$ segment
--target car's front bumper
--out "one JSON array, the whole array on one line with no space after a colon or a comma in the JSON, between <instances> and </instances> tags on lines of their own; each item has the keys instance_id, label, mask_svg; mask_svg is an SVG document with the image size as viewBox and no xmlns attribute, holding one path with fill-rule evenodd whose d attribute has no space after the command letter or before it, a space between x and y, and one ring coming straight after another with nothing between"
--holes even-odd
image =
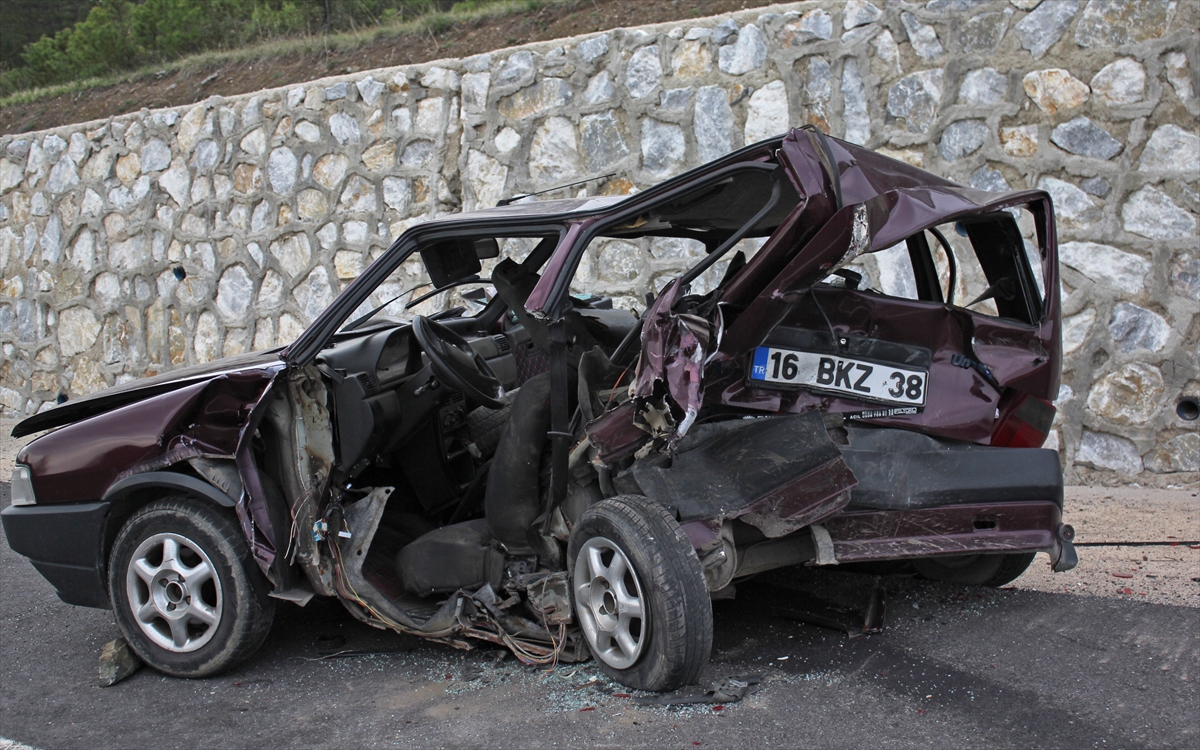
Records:
<instances>
[{"instance_id":1,"label":"car's front bumper","mask_svg":"<svg viewBox=\"0 0 1200 750\"><path fill-rule=\"evenodd\" d=\"M9 546L16 552L29 558L34 567L54 586L60 599L69 604L101 608L110 608L108 592L104 579L101 553L104 525L111 502L94 502L56 505L11 506L0 512L0 517Z\"/></svg>"}]
</instances>

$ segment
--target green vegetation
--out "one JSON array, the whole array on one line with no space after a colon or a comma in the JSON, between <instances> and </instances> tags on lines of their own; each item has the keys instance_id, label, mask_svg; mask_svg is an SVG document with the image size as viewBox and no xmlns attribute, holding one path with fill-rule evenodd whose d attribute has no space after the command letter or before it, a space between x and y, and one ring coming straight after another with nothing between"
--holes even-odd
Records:
<instances>
[{"instance_id":1,"label":"green vegetation","mask_svg":"<svg viewBox=\"0 0 1200 750\"><path fill-rule=\"evenodd\" d=\"M233 49L273 40L392 25L424 18L433 26L446 22L443 14L451 8L469 10L495 3L499 0L140 0L93 0L89 3L62 3L58 18L68 17L72 8L77 17L86 8L85 18L26 45L20 56L25 64L0 72L0 97L8 99L16 92L112 75L152 64L159 64L203 52ZM46 14L53 13L56 3L46 3Z\"/></svg>"}]
</instances>

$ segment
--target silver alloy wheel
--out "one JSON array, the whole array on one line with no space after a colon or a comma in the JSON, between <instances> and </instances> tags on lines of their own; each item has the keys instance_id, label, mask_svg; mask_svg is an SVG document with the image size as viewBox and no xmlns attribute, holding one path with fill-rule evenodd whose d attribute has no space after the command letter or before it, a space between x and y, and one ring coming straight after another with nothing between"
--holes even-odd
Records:
<instances>
[{"instance_id":1,"label":"silver alloy wheel","mask_svg":"<svg viewBox=\"0 0 1200 750\"><path fill-rule=\"evenodd\" d=\"M223 605L221 585L216 569L209 557L199 545L183 536L173 533L157 533L142 541L135 550L126 571L126 587L129 604L136 622L142 631L154 644L168 651L183 653L194 651L202 647L212 639L220 623Z\"/></svg>"},{"instance_id":2,"label":"silver alloy wheel","mask_svg":"<svg viewBox=\"0 0 1200 750\"><path fill-rule=\"evenodd\" d=\"M575 563L573 582L578 621L595 655L605 663L616 669L627 669L635 664L649 638L648 610L637 573L623 551L613 541L597 536L587 540L579 550Z\"/></svg>"}]
</instances>

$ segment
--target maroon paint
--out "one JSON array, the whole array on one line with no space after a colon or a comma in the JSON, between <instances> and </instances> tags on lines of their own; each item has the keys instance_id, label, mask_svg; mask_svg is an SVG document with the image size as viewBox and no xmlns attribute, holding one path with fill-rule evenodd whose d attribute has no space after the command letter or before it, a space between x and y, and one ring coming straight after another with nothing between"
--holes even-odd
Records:
<instances>
[{"instance_id":1,"label":"maroon paint","mask_svg":"<svg viewBox=\"0 0 1200 750\"><path fill-rule=\"evenodd\" d=\"M762 343L772 329L779 325L806 292L807 287L826 276L834 261L844 255L851 241L854 207L848 207L838 211L765 288L760 288L760 292L729 326L719 348L722 360L740 357ZM787 249L777 245L780 255Z\"/></svg>"},{"instance_id":2,"label":"maroon paint","mask_svg":"<svg viewBox=\"0 0 1200 750\"><path fill-rule=\"evenodd\" d=\"M651 189L620 206L624 212L737 161L778 159L799 193L798 205L718 298L731 325L701 381L679 350L686 347L668 301L660 303L642 341L648 381L663 380L676 406L684 410L700 402L768 412L845 411L863 409L862 402L803 391L770 391L745 385L746 355L778 325L824 331L824 318L812 306L808 291L849 248L854 207L862 203L869 215L873 250L888 247L926 228L965 216L1027 203L1034 214L1044 260L1045 298L1043 322L1033 326L983 316L947 305L898 299L847 290L819 289L813 294L825 307L838 332L929 348L933 354L929 399L922 415L874 420L875 424L914 428L935 435L987 443L1002 393L974 372L949 364L954 353L973 356L991 367L1000 384L1051 401L1056 394L1062 361L1056 235L1049 196L1033 190L995 195L974 190L852 145L801 129L756 150L741 152ZM265 495L248 446L279 367L259 360L254 370L217 375L71 425L33 441L18 457L31 466L40 502L51 503L98 499L117 476L186 450L235 455L248 494L239 501L239 514L260 565L269 566L275 551ZM1056 549L1055 533L1062 514L1051 502L884 512L839 512L854 481L842 463L805 483L798 481L741 511L806 524L825 519L841 560L986 550ZM617 215L613 212L572 221L525 305L537 317L550 316L595 224ZM633 424L634 408L628 403L587 427L604 461L626 454L646 438ZM62 425L91 406L143 387L173 387L177 373L76 401L53 416L38 415L17 428L31 431ZM694 544L711 542L721 526L716 518L686 526ZM977 531L972 524L979 514L997 519L997 529ZM838 176L826 167L824 144L831 150ZM230 367L227 361L210 364L204 372ZM842 210L835 205L835 183L840 185Z\"/></svg>"},{"instance_id":3,"label":"maroon paint","mask_svg":"<svg viewBox=\"0 0 1200 750\"><path fill-rule=\"evenodd\" d=\"M571 223L565 236L542 270L542 276L530 294L525 303L526 310L535 317L542 318L551 312L547 309L555 302L551 298L555 283L565 272L573 275L575 269L570 263L573 248L588 228L598 220L594 218L589 218L578 222Z\"/></svg>"},{"instance_id":4,"label":"maroon paint","mask_svg":"<svg viewBox=\"0 0 1200 750\"><path fill-rule=\"evenodd\" d=\"M825 519L844 509L851 499L851 490L859 483L840 456L796 477L749 505L727 515L728 518L739 518L757 527L768 537L778 537Z\"/></svg>"},{"instance_id":5,"label":"maroon paint","mask_svg":"<svg viewBox=\"0 0 1200 750\"><path fill-rule=\"evenodd\" d=\"M595 446L602 462L609 464L626 456L633 452L649 438L649 434L635 424L634 417L635 408L633 401L628 401L596 418L584 428L593 446Z\"/></svg>"},{"instance_id":6,"label":"maroon paint","mask_svg":"<svg viewBox=\"0 0 1200 750\"><path fill-rule=\"evenodd\" d=\"M63 427L33 441L18 454L17 460L30 466L39 505L98 500L119 476L136 473L139 467L181 448L191 455L206 451L230 455L236 447L237 428L230 427L248 405L253 404L271 378L271 372L255 369L199 382Z\"/></svg>"},{"instance_id":7,"label":"maroon paint","mask_svg":"<svg viewBox=\"0 0 1200 750\"><path fill-rule=\"evenodd\" d=\"M194 407L197 398L209 384L205 381L109 412L65 427L34 440L20 451L16 461L30 465L35 491L39 504L90 501L99 499L120 473L132 466L155 457L170 449L163 441L174 425Z\"/></svg>"},{"instance_id":8,"label":"maroon paint","mask_svg":"<svg viewBox=\"0 0 1200 750\"><path fill-rule=\"evenodd\" d=\"M243 407L249 416L240 427L234 455L244 490L243 496L237 499L236 509L241 526L256 561L264 573L268 572L276 556L276 532L267 507L269 500L262 484L262 479L253 457L252 447L254 435L266 413L274 396L274 385L279 374L284 371L281 366L274 372L274 376L252 407Z\"/></svg>"},{"instance_id":9,"label":"maroon paint","mask_svg":"<svg viewBox=\"0 0 1200 750\"><path fill-rule=\"evenodd\" d=\"M704 365L712 337L713 325L699 316L675 314L672 310L682 291L679 280L671 281L646 312L641 334L642 350L635 379L634 400L640 410L644 404L651 403L660 408L656 401L665 394L679 411L674 415L680 428L671 437L672 442L683 436L690 424L689 415L694 418L701 405L703 394L702 380Z\"/></svg>"},{"instance_id":10,"label":"maroon paint","mask_svg":"<svg viewBox=\"0 0 1200 750\"><path fill-rule=\"evenodd\" d=\"M776 158L782 164L798 193L799 202L796 208L765 244L720 294L720 300L725 304L744 305L761 293L765 285L778 274L795 251L809 242L814 234L822 228L836 209L831 194L831 180L823 169L815 147L807 135L803 135L804 147L797 146L797 130L784 137Z\"/></svg>"},{"instance_id":11,"label":"maroon paint","mask_svg":"<svg viewBox=\"0 0 1200 750\"><path fill-rule=\"evenodd\" d=\"M1057 531L1061 521L1061 510L1052 502L1022 502L999 504L970 504L898 511L849 511L827 520L824 524L833 541L838 562L992 552L1043 551L1056 555L1058 548ZM995 528L975 529L976 519L987 519Z\"/></svg>"},{"instance_id":12,"label":"maroon paint","mask_svg":"<svg viewBox=\"0 0 1200 750\"><path fill-rule=\"evenodd\" d=\"M710 518L685 523L680 526L687 536L694 549L700 550L713 544L719 539L722 526L722 519Z\"/></svg>"},{"instance_id":13,"label":"maroon paint","mask_svg":"<svg viewBox=\"0 0 1200 750\"><path fill-rule=\"evenodd\" d=\"M218 375L279 364L279 349L234 356L116 385L101 391L73 398L65 403L30 417L17 424L11 432L14 438L66 425L138 401L189 385L209 380Z\"/></svg>"},{"instance_id":14,"label":"maroon paint","mask_svg":"<svg viewBox=\"0 0 1200 750\"><path fill-rule=\"evenodd\" d=\"M994 369L1001 386L1011 386L1016 379L1026 392L1049 401L1057 395L1050 391L1048 344L1042 337L1048 326L1033 327L1014 321L992 318L951 306L836 288L816 288L798 302L780 323L784 326L824 332L828 327L812 300L813 295L833 322L837 334L873 338L930 349L933 359L929 374L927 403L923 413L871 420L873 424L915 428L933 435L985 444L990 440L1001 393L976 371L951 364L954 354L976 357ZM775 412L802 412L816 407L827 412L854 412L870 407L861 400L823 395L806 390L768 391L780 402ZM765 389L746 384L747 355L722 366L722 379L726 384L719 401L728 406L758 409ZM978 342L982 329L984 341L1005 340L1004 349L972 347L972 337ZM1040 357L1041 378L1030 362ZM1027 364L1023 372L1005 357Z\"/></svg>"}]
</instances>

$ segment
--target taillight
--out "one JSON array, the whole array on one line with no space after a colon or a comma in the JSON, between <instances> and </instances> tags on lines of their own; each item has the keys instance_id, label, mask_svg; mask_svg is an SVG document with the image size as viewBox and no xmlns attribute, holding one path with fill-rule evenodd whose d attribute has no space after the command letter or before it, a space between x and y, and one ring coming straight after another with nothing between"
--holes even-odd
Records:
<instances>
[{"instance_id":1,"label":"taillight","mask_svg":"<svg viewBox=\"0 0 1200 750\"><path fill-rule=\"evenodd\" d=\"M991 438L991 445L1005 447L1041 447L1050 430L1056 410L1052 403L1027 394L1011 390L1001 401L999 418L996 423Z\"/></svg>"}]
</instances>

